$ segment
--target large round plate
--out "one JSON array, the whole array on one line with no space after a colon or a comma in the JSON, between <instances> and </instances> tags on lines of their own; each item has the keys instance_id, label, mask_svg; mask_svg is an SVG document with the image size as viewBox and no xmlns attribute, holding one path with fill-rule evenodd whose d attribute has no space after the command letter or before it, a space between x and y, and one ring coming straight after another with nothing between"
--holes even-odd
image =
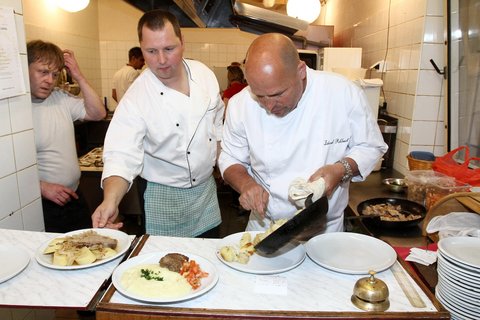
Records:
<instances>
[{"instance_id":1,"label":"large round plate","mask_svg":"<svg viewBox=\"0 0 480 320\"><path fill-rule=\"evenodd\" d=\"M450 237L442 239L438 242L438 248L445 256L454 260L469 267L472 267L480 271L480 238L474 237Z\"/></svg>"},{"instance_id":2,"label":"large round plate","mask_svg":"<svg viewBox=\"0 0 480 320\"><path fill-rule=\"evenodd\" d=\"M219 260L228 266L239 271L256 274L272 274L281 273L292 269L298 266L304 261L306 254L304 246L300 244L298 245L287 244L273 254L272 255L264 256L254 253L250 258L248 264L243 264L236 262L228 262L223 259L220 254L220 248L224 246L233 246L238 248L240 239L245 232L240 232L238 233L232 234L222 239L219 243L216 252L216 254ZM248 231L252 235L252 239L259 233L264 233L261 231Z\"/></svg>"},{"instance_id":3,"label":"large round plate","mask_svg":"<svg viewBox=\"0 0 480 320\"><path fill-rule=\"evenodd\" d=\"M426 208L418 203L406 199L392 198L374 198L361 202L357 207L357 211L359 215L362 215L363 210L367 207L371 205L386 204L396 205L400 205L401 209L409 212L413 214L420 215L421 217L417 219L413 220L401 221L385 221L380 219L380 217L368 218L368 220L374 223L379 226L389 228L399 228L415 226L421 221L425 218L426 212Z\"/></svg>"},{"instance_id":4,"label":"large round plate","mask_svg":"<svg viewBox=\"0 0 480 320\"><path fill-rule=\"evenodd\" d=\"M145 264L157 264L161 258L167 254L173 252L169 252L156 252L140 255L129 259L118 266L114 271L112 278L112 282L118 291L129 298L150 303L172 303L191 299L199 296L207 292L213 288L218 281L218 273L214 265L208 260L200 256L191 253L175 251L175 253L179 253L189 257L190 260L195 260L203 271L208 273L207 277L201 279L201 286L184 296L168 298L169 297L160 297L156 298L150 297L145 297L128 291L121 283L121 277L125 271L133 267Z\"/></svg>"},{"instance_id":5,"label":"large round plate","mask_svg":"<svg viewBox=\"0 0 480 320\"><path fill-rule=\"evenodd\" d=\"M373 237L361 234L344 232L333 232L319 235L309 240L306 244L306 250L307 254L313 261L321 266L334 271L350 274L367 274L371 270L378 272L385 270L392 266L395 262L397 257L395 250L388 244L380 240Z\"/></svg>"},{"instance_id":6,"label":"large round plate","mask_svg":"<svg viewBox=\"0 0 480 320\"><path fill-rule=\"evenodd\" d=\"M12 278L24 270L30 261L30 257L28 253L24 250L18 247L9 245L4 245L0 244L0 259L1 263L0 274L0 283L4 282Z\"/></svg>"},{"instance_id":7,"label":"large round plate","mask_svg":"<svg viewBox=\"0 0 480 320\"><path fill-rule=\"evenodd\" d=\"M54 237L57 238L79 234L92 230L101 235L109 237L117 240L117 249L116 247L117 254L106 259L98 260L90 264L84 265L60 266L52 264L53 254L43 254L44 250L48 245L54 238L50 239L42 244L38 249L36 253L35 257L38 263L43 266L54 269L65 270L69 270L82 269L97 266L105 263L115 259L125 253L129 247L131 243L129 236L125 233L121 231L113 229L103 228L96 228L92 229L86 229L78 230L66 233L60 236Z\"/></svg>"}]
</instances>

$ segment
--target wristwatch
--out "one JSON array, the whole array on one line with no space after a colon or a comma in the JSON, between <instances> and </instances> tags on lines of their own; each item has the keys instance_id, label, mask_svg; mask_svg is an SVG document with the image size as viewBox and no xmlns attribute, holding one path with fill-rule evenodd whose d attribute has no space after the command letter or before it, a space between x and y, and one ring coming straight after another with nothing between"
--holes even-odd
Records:
<instances>
[{"instance_id":1,"label":"wristwatch","mask_svg":"<svg viewBox=\"0 0 480 320\"><path fill-rule=\"evenodd\" d=\"M351 180L353 176L353 171L349 163L346 159L343 159L338 161L335 163L339 163L343 165L344 169L344 174L341 180L341 184L343 184Z\"/></svg>"}]
</instances>

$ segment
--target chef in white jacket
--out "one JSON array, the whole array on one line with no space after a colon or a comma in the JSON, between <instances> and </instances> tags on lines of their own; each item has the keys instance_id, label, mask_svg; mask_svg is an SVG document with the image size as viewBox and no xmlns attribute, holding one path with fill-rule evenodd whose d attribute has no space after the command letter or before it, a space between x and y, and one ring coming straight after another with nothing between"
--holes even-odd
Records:
<instances>
[{"instance_id":1,"label":"chef in white jacket","mask_svg":"<svg viewBox=\"0 0 480 320\"><path fill-rule=\"evenodd\" d=\"M147 68L130 87L120 102L108 129L103 150L104 166L102 180L104 192L104 200L92 215L93 226L119 228L121 223L116 221L119 203L132 184L134 178L139 174L148 182L144 196L145 221L146 233L153 235L196 237L217 237L221 218L213 172L217 157L217 144L221 140L224 105L220 97L218 83L214 74L209 68L200 62L183 59L184 44L179 24L174 15L161 9L144 13L138 24L140 44Z\"/></svg>"},{"instance_id":2,"label":"chef in white jacket","mask_svg":"<svg viewBox=\"0 0 480 320\"><path fill-rule=\"evenodd\" d=\"M357 181L365 180L387 148L363 91L353 83L340 75L310 69L299 58L297 50L290 39L280 34L263 34L252 43L247 53L245 68L249 88L234 96L229 102L223 136L219 165L224 180L240 193L240 205L251 212L247 230L265 230L271 222L265 217L266 212L275 220L291 218L298 209L289 196L289 186L297 177L313 183L321 180L330 203L325 232L343 231L343 212L348 203L348 188L350 180Z\"/></svg>"}]
</instances>

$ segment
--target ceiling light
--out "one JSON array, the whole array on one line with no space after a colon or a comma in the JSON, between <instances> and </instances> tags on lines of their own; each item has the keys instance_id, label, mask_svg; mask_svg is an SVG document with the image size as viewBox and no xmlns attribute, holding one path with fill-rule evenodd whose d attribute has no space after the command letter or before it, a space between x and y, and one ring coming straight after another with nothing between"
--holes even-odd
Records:
<instances>
[{"instance_id":1,"label":"ceiling light","mask_svg":"<svg viewBox=\"0 0 480 320\"><path fill-rule=\"evenodd\" d=\"M306 21L309 23L311 23L317 19L320 14L321 8L320 0L288 0L286 7L287 14L292 17Z\"/></svg>"},{"instance_id":2,"label":"ceiling light","mask_svg":"<svg viewBox=\"0 0 480 320\"><path fill-rule=\"evenodd\" d=\"M88 6L90 0L57 0L57 6L66 11L71 12L76 12L80 11L84 9Z\"/></svg>"}]
</instances>

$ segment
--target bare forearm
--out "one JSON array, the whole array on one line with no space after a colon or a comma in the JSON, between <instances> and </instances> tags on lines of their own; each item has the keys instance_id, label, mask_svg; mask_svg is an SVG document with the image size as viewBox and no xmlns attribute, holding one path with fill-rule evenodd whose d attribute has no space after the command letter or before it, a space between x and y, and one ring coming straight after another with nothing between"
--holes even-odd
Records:
<instances>
[{"instance_id":1,"label":"bare forearm","mask_svg":"<svg viewBox=\"0 0 480 320\"><path fill-rule=\"evenodd\" d=\"M230 185L234 189L241 194L246 185L250 183L256 183L254 179L249 175L247 171L242 165L237 164L227 168L224 173L223 177L224 181Z\"/></svg>"},{"instance_id":2,"label":"bare forearm","mask_svg":"<svg viewBox=\"0 0 480 320\"><path fill-rule=\"evenodd\" d=\"M128 181L118 176L110 176L103 181L104 201L112 203L117 207L120 203L126 193L127 193L129 185Z\"/></svg>"},{"instance_id":3,"label":"bare forearm","mask_svg":"<svg viewBox=\"0 0 480 320\"><path fill-rule=\"evenodd\" d=\"M106 110L99 96L84 77L80 77L77 81L81 90L85 105L86 113L85 120L100 120L106 117Z\"/></svg>"}]
</instances>

